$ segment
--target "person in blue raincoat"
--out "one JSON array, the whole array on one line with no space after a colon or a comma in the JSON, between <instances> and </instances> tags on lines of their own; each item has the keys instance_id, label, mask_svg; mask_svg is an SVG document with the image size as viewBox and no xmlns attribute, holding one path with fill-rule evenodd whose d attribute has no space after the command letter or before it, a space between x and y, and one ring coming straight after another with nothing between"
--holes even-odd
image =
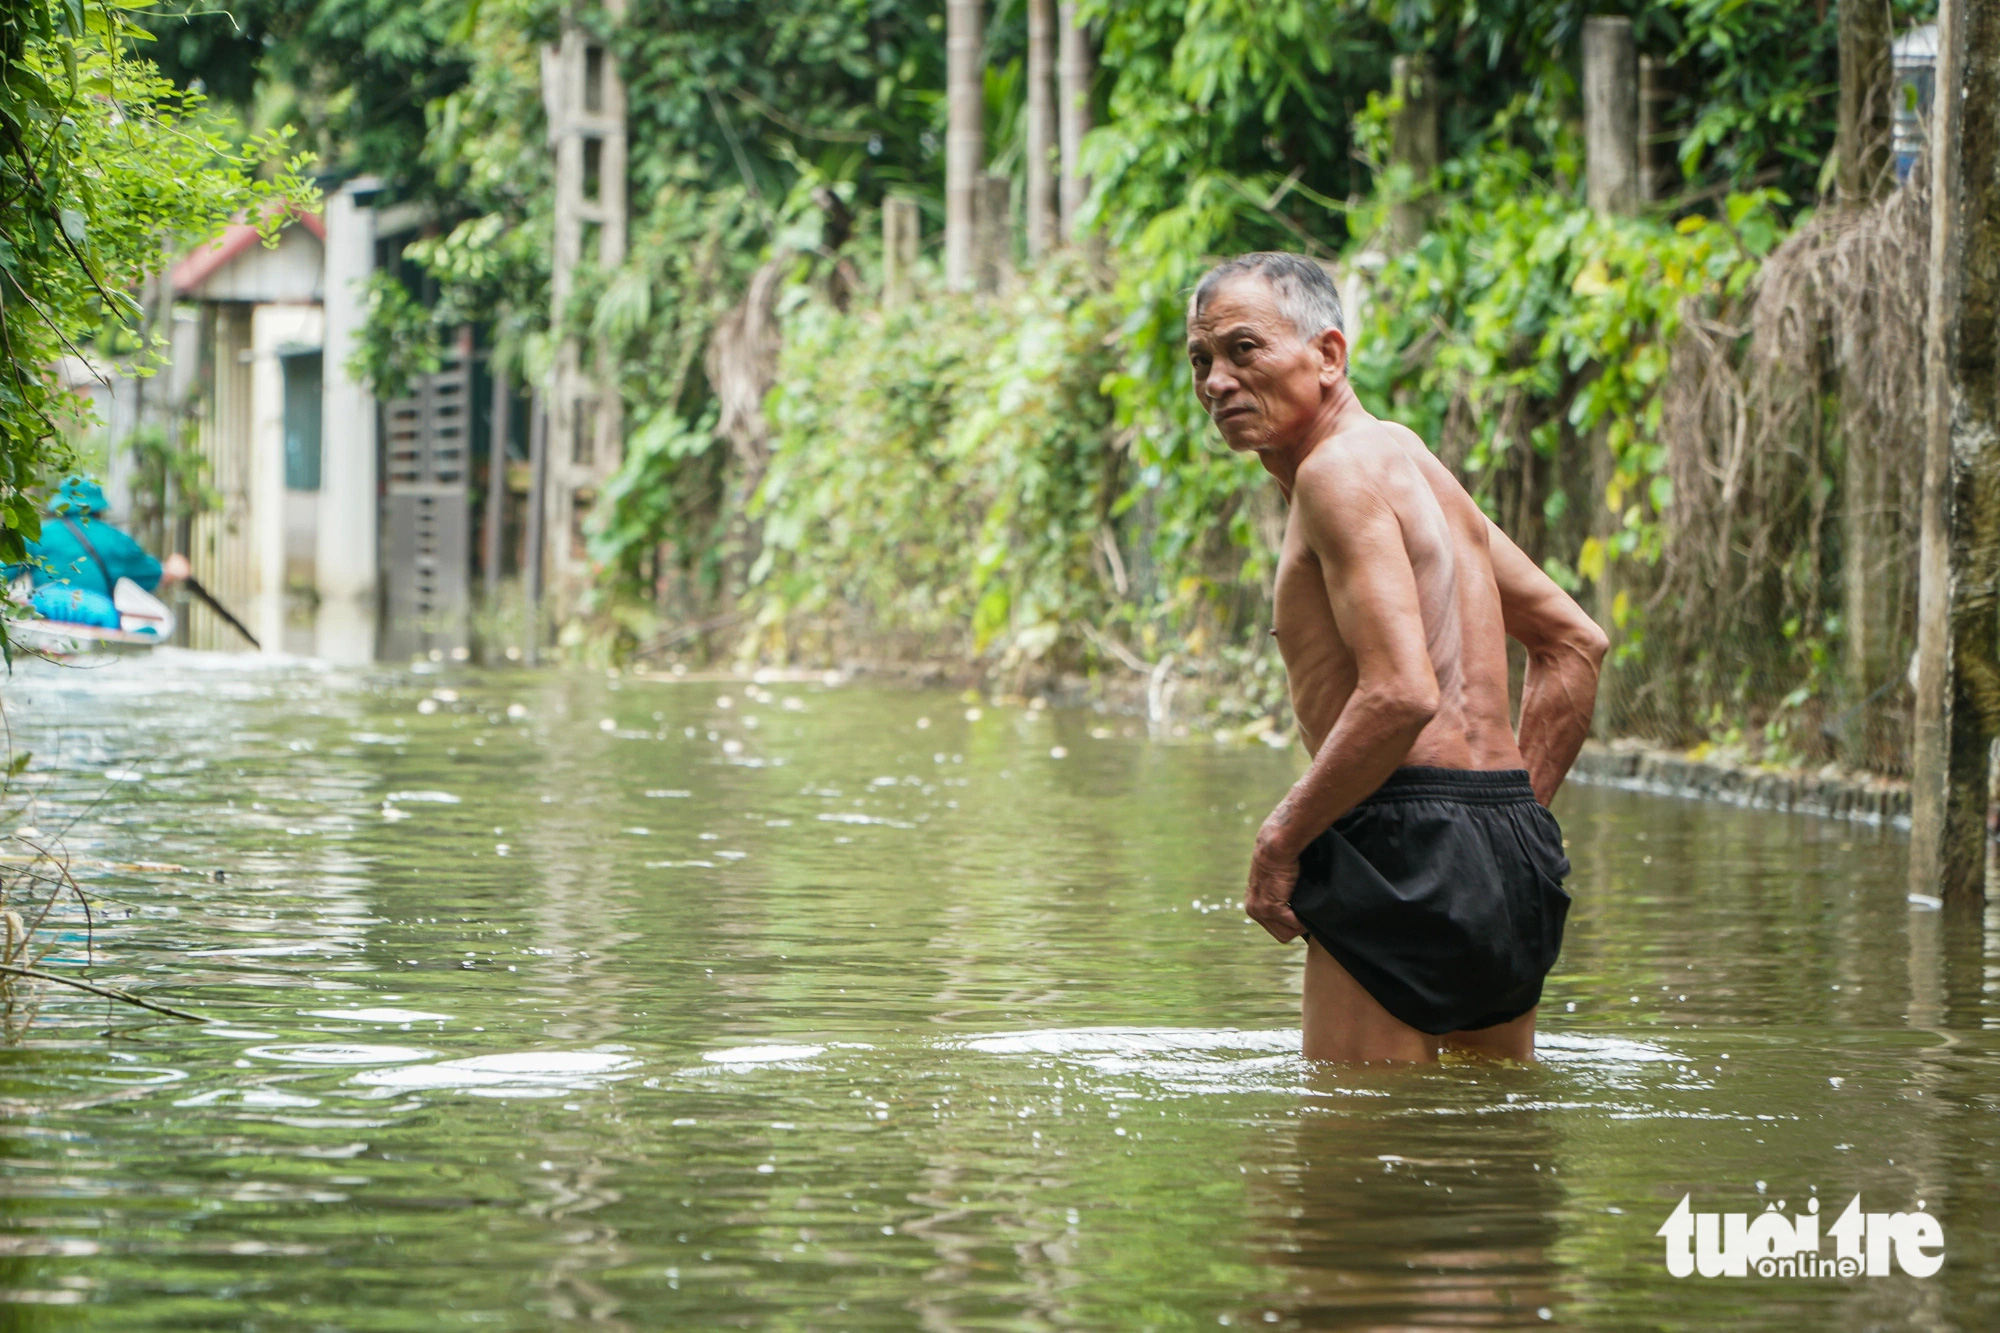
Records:
<instances>
[{"instance_id":1,"label":"person in blue raincoat","mask_svg":"<svg viewBox=\"0 0 2000 1333\"><path fill-rule=\"evenodd\" d=\"M49 620L117 629L121 621L112 596L118 578L128 578L148 593L187 577L190 571L185 555L173 553L163 562L148 554L138 542L100 517L109 508L100 486L81 476L69 476L49 499L39 540L27 543L29 564L7 566L0 574L8 583L26 572L33 580L32 606Z\"/></svg>"}]
</instances>

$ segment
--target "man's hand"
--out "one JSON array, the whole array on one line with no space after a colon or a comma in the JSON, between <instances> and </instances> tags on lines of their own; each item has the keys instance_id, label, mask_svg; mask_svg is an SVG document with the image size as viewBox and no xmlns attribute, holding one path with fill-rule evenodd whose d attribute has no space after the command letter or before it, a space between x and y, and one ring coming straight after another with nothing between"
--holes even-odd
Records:
<instances>
[{"instance_id":1,"label":"man's hand","mask_svg":"<svg viewBox=\"0 0 2000 1333\"><path fill-rule=\"evenodd\" d=\"M1280 942L1288 942L1305 933L1304 928L1289 906L1290 898L1299 876L1299 864L1296 857L1286 858L1260 849L1252 856L1245 898L1245 913Z\"/></svg>"},{"instance_id":2,"label":"man's hand","mask_svg":"<svg viewBox=\"0 0 2000 1333\"><path fill-rule=\"evenodd\" d=\"M190 563L184 554L176 552L168 556L162 563L161 583L164 585L178 582L187 578L191 572Z\"/></svg>"}]
</instances>

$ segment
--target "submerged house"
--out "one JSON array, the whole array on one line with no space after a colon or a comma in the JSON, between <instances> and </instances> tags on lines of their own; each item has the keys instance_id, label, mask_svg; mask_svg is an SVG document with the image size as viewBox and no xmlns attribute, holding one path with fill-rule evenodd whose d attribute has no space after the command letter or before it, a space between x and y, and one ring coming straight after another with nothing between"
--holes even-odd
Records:
<instances>
[{"instance_id":1,"label":"submerged house","mask_svg":"<svg viewBox=\"0 0 2000 1333\"><path fill-rule=\"evenodd\" d=\"M380 652L457 652L466 641L471 557L473 456L488 434L484 366L467 328L450 341L439 372L417 377L407 399L382 404L346 370L366 315L368 277L399 262L404 248L429 220L425 210L409 204L380 205L380 183L359 177L328 193L326 213L287 215L273 247L264 245L254 226L242 223L181 259L168 274L173 309L172 366L162 379L177 440L198 450L215 504L166 540L185 549L197 578L248 624L266 651L309 654L344 662L369 662ZM246 651L250 645L207 607L190 602L184 624L189 647ZM113 459L110 490L130 502L130 462ZM113 437L126 435L137 413L119 411L113 394Z\"/></svg>"},{"instance_id":2,"label":"submerged house","mask_svg":"<svg viewBox=\"0 0 2000 1333\"><path fill-rule=\"evenodd\" d=\"M187 537L189 558L197 578L247 622L263 643L277 650L287 643L288 601L315 588L321 461L326 229L318 214L288 216L274 248L264 246L254 225L233 224L218 241L186 256L170 272L177 358L191 352L200 405L193 435L220 503L194 520ZM248 645L205 606L189 604L187 640L194 648L231 649Z\"/></svg>"}]
</instances>

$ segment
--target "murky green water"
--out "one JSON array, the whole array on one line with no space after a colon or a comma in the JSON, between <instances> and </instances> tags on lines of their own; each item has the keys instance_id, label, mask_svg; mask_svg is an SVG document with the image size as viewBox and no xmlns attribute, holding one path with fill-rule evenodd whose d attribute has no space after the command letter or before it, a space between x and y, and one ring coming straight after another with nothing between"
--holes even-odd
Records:
<instances>
[{"instance_id":1,"label":"murky green water","mask_svg":"<svg viewBox=\"0 0 2000 1333\"><path fill-rule=\"evenodd\" d=\"M1573 786L1558 801L1575 867L1569 941L1546 1001L1539 1068L1318 1069L1295 1058L1300 951L1271 944L1235 908L1249 835L1298 762L1271 750L1150 743L1119 719L988 706L972 721L959 698L870 687L508 674L346 674L170 657L90 672L25 669L3 688L16 743L37 751L37 829L78 821L67 843L103 907L92 974L226 1019L212 1028L142 1021L102 1001L50 994L26 1042L0 1054L0 1325L25 1329L1184 1329L1207 1328L1977 1329L2000 1325L2000 1069L1992 928L1906 904L1896 833ZM1947 1262L1935 1278L1670 1278L1655 1231L1685 1193L1698 1211L1801 1210L1814 1191L1836 1213L1857 1190L1870 1211L1928 1210L1943 1224ZM174 862L200 873L135 873L95 862Z\"/></svg>"}]
</instances>

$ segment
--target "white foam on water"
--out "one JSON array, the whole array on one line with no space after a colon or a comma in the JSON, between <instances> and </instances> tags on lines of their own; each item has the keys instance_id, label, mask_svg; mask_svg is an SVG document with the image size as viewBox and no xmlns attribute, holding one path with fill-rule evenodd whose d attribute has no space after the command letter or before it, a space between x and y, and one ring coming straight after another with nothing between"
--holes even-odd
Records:
<instances>
[{"instance_id":1,"label":"white foam on water","mask_svg":"<svg viewBox=\"0 0 2000 1333\"><path fill-rule=\"evenodd\" d=\"M1557 1065L1589 1065L1613 1067L1655 1063L1684 1063L1689 1057L1653 1043L1611 1036L1570 1033L1539 1032L1536 1037L1536 1055L1544 1062Z\"/></svg>"},{"instance_id":2,"label":"white foam on water","mask_svg":"<svg viewBox=\"0 0 2000 1333\"><path fill-rule=\"evenodd\" d=\"M297 1011L302 1015L380 1024L431 1021L449 1021L452 1016L433 1012L400 1009L391 1007L327 1009Z\"/></svg>"},{"instance_id":3,"label":"white foam on water","mask_svg":"<svg viewBox=\"0 0 2000 1333\"><path fill-rule=\"evenodd\" d=\"M703 1053L701 1058L706 1062L728 1065L749 1065L782 1063L806 1060L825 1054L829 1048L824 1045L784 1045L775 1044L733 1048Z\"/></svg>"},{"instance_id":4,"label":"white foam on water","mask_svg":"<svg viewBox=\"0 0 2000 1333\"><path fill-rule=\"evenodd\" d=\"M1047 1029L953 1040L944 1045L992 1054L1032 1054L1094 1056L1140 1057L1178 1052L1238 1051L1275 1052L1296 1052L1301 1042L1298 1030L1246 1031L1231 1029L1162 1029L1127 1027L1078 1029Z\"/></svg>"},{"instance_id":5,"label":"white foam on water","mask_svg":"<svg viewBox=\"0 0 2000 1333\"><path fill-rule=\"evenodd\" d=\"M1050 1029L953 1039L938 1044L947 1049L992 1055L1043 1057L1117 1078L1139 1078L1163 1090L1186 1094L1254 1093L1297 1089L1309 1066L1299 1057L1300 1033L1296 1030L1179 1029L1165 1028L1110 1027L1078 1029Z\"/></svg>"},{"instance_id":6,"label":"white foam on water","mask_svg":"<svg viewBox=\"0 0 2000 1333\"><path fill-rule=\"evenodd\" d=\"M245 1107L264 1109L304 1109L321 1105L319 1098L291 1094L268 1088L252 1088L246 1089L222 1088L177 1100L172 1104L177 1107L205 1107L232 1100Z\"/></svg>"},{"instance_id":7,"label":"white foam on water","mask_svg":"<svg viewBox=\"0 0 2000 1333\"><path fill-rule=\"evenodd\" d=\"M439 1053L429 1049L389 1045L365 1044L289 1044L246 1048L244 1055L289 1064L322 1065L381 1065L413 1062L433 1058Z\"/></svg>"},{"instance_id":8,"label":"white foam on water","mask_svg":"<svg viewBox=\"0 0 2000 1333\"><path fill-rule=\"evenodd\" d=\"M448 792L433 790L392 791L383 798L386 802L417 803L459 804L463 801L458 796Z\"/></svg>"},{"instance_id":9,"label":"white foam on water","mask_svg":"<svg viewBox=\"0 0 2000 1333\"><path fill-rule=\"evenodd\" d=\"M391 1092L464 1091L478 1095L544 1097L591 1089L628 1075L640 1062L616 1050L505 1053L368 1071L355 1075L350 1082Z\"/></svg>"}]
</instances>

